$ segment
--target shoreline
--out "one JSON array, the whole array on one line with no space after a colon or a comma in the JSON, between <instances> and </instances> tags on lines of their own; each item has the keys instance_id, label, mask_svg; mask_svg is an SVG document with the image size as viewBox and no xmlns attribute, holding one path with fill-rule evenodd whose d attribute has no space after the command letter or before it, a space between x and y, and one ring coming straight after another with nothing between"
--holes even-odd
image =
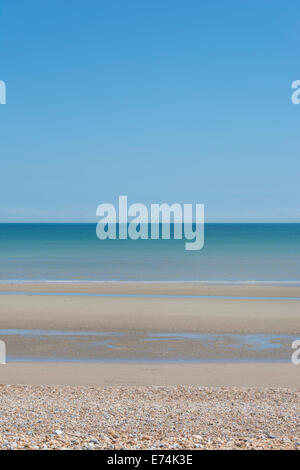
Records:
<instances>
[{"instance_id":1,"label":"shoreline","mask_svg":"<svg viewBox=\"0 0 300 470\"><path fill-rule=\"evenodd\" d=\"M141 294L174 295L222 296L269 297L296 297L300 298L300 284L266 283L262 282L258 283L222 283L184 282L146 282L93 281L41 281L37 282L27 281L15 282L17 281L0 281L0 292L12 292L71 293L77 293L132 294L143 295Z\"/></svg>"}]
</instances>

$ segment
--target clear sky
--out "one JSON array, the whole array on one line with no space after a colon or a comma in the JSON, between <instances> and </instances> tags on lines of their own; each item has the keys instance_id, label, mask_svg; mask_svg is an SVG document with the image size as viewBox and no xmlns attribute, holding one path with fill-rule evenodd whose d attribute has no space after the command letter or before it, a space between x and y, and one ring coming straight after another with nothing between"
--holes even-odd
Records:
<instances>
[{"instance_id":1,"label":"clear sky","mask_svg":"<svg viewBox=\"0 0 300 470\"><path fill-rule=\"evenodd\" d=\"M300 78L299 51L300 1L256 0L42 0L0 0L0 78L7 84L7 105L0 105L0 222L51 221L93 221L98 203L107 202L116 203L118 195L127 195L130 202L155 203L162 202L205 203L207 221L300 221L300 107L291 103L291 82Z\"/></svg>"}]
</instances>

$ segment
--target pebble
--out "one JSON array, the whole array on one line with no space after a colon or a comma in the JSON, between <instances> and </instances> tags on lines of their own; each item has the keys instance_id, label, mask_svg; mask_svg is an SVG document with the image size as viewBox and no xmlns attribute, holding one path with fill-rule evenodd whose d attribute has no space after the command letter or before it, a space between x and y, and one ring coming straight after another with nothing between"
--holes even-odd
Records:
<instances>
[{"instance_id":1,"label":"pebble","mask_svg":"<svg viewBox=\"0 0 300 470\"><path fill-rule=\"evenodd\" d=\"M226 387L208 388L194 386L162 387L143 386L139 387L130 386L108 387L2 385L0 389L0 449L74 449L78 450L111 449L240 449L296 449L300 444L300 391L276 388L264 389L243 389Z\"/></svg>"},{"instance_id":2,"label":"pebble","mask_svg":"<svg viewBox=\"0 0 300 470\"><path fill-rule=\"evenodd\" d=\"M92 440L89 442L93 444L97 444L97 445L101 443L97 440L99 439L92 439Z\"/></svg>"}]
</instances>

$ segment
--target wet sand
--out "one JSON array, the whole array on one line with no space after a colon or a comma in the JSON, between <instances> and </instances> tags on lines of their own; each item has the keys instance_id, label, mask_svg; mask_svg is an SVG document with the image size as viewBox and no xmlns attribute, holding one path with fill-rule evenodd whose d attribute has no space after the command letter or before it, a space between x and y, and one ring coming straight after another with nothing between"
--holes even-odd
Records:
<instances>
[{"instance_id":1,"label":"wet sand","mask_svg":"<svg viewBox=\"0 0 300 470\"><path fill-rule=\"evenodd\" d=\"M29 290L27 294L14 295L0 294L0 329L65 330L83 332L126 333L127 338L116 341L113 356L102 348L99 354L104 360L111 357L123 361L134 358L138 360L142 356L137 345L138 338L157 333L202 333L240 335L259 334L291 335L296 340L300 335L300 301L283 297L300 297L299 287L254 285L231 286L188 284L127 284L123 283L63 284L30 284L1 285L2 292ZM173 339L168 343L175 353L159 355L159 341L145 342L147 349L146 359L154 363L154 368L146 364L124 363L83 364L79 363L52 363L43 368L43 363L10 363L1 368L0 383L28 383L133 384L179 384L214 385L285 386L295 387L299 385L299 368L290 364L255 364L221 364L231 358L243 359L238 350L228 356L228 344L224 343L224 349L218 350L211 345L196 345L190 340L182 341ZM45 339L34 339L29 346L26 338L7 337L8 355L17 357L22 355L22 347L28 347L27 359L45 356ZM197 295L210 295L210 298L132 297L90 297L70 296L66 292L116 294ZM220 364L197 364L189 363L155 364L156 359L181 358L220 359ZM78 360L79 353L75 338L67 338L64 346L70 359ZM280 354L274 350L271 359L289 361L292 351L287 344ZM263 361L265 356L254 349L248 352L249 359ZM53 358L59 345L53 336L50 350ZM214 295L248 297L254 298L213 298ZM30 292L44 292L46 295L31 295ZM62 292L59 296L47 295L52 292ZM277 299L256 298L263 296ZM87 358L93 358L92 354L87 354Z\"/></svg>"},{"instance_id":2,"label":"wet sand","mask_svg":"<svg viewBox=\"0 0 300 470\"><path fill-rule=\"evenodd\" d=\"M279 361L289 362L291 357L291 345L296 336L284 335L246 335L228 334L223 335L191 333L141 333L137 332L127 333L110 332L106 333L69 331L65 330L0 330L0 337L5 342L9 361L27 360L31 361L51 359L58 362L74 360L83 362L124 361L144 362L148 361L181 362L234 361Z\"/></svg>"}]
</instances>

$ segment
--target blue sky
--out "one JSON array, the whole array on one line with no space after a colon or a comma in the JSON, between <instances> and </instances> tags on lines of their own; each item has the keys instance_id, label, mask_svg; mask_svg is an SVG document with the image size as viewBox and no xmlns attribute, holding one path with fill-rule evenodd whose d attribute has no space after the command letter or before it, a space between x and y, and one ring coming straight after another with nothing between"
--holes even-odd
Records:
<instances>
[{"instance_id":1,"label":"blue sky","mask_svg":"<svg viewBox=\"0 0 300 470\"><path fill-rule=\"evenodd\" d=\"M300 78L299 55L300 6L298 1L254 0L201 1L197 0L106 1L2 0L0 8L0 44L1 56L0 79L7 83L7 105L0 105L1 170L0 175L0 222L93 221L98 203L107 202L116 203L119 195L127 195L130 202L156 203L160 202L205 203L207 221L288 221L300 221L300 160L299 155L300 107L291 103L291 82Z\"/></svg>"}]
</instances>

